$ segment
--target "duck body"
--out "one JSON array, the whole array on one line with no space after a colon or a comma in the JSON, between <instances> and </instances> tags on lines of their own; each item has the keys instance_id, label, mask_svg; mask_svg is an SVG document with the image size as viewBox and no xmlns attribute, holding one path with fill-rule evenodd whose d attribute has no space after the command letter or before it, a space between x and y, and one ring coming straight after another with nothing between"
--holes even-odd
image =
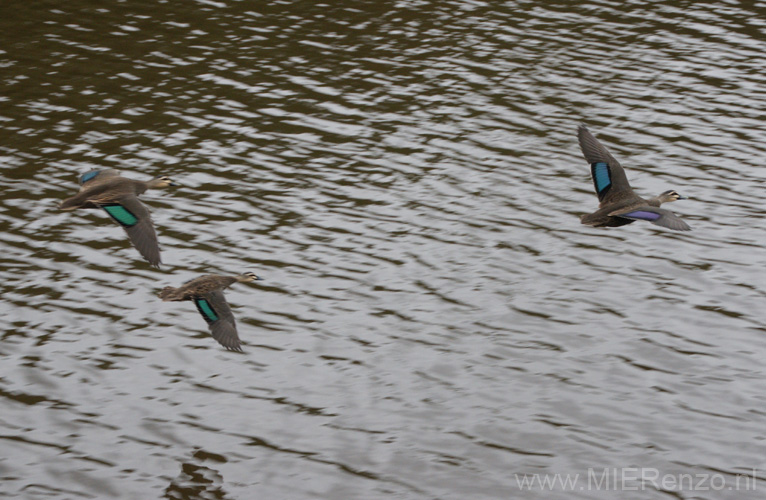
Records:
<instances>
[{"instance_id":1,"label":"duck body","mask_svg":"<svg viewBox=\"0 0 766 500\"><path fill-rule=\"evenodd\" d=\"M164 301L180 301L191 300L207 323L213 337L217 341L228 350L242 352L241 345L237 332L235 319L222 291L237 282L249 282L262 279L252 273L248 272L237 276L227 276L211 274L198 277L188 281L179 287L165 287L158 295Z\"/></svg>"},{"instance_id":2,"label":"duck body","mask_svg":"<svg viewBox=\"0 0 766 500\"><path fill-rule=\"evenodd\" d=\"M581 223L595 227L618 227L635 222L636 219L621 217L615 214L626 212L630 212L646 206L651 207L659 207L660 203L655 200L646 200L636 195L633 199L624 200L623 202L612 203L602 208L593 213L581 216Z\"/></svg>"},{"instance_id":3,"label":"duck body","mask_svg":"<svg viewBox=\"0 0 766 500\"><path fill-rule=\"evenodd\" d=\"M578 129L578 138L581 149L585 158L591 166L591 174L595 190L600 202L598 211L581 216L581 223L596 227L617 227L629 224L637 220L644 220L673 230L687 231L691 228L681 219L672 212L659 207L663 203L686 199L673 190L668 190L653 198L645 199L637 195L630 186L624 170L617 160L608 151L590 132L583 124Z\"/></svg>"},{"instance_id":4,"label":"duck body","mask_svg":"<svg viewBox=\"0 0 766 500\"><path fill-rule=\"evenodd\" d=\"M80 191L74 196L62 201L58 208L62 210L91 209L102 209L125 230L130 240L139 252L151 265L158 267L161 262L159 247L155 230L148 210L137 198L149 188L162 188L175 185L167 176L161 176L146 182L120 176L115 169L89 171L80 177Z\"/></svg>"},{"instance_id":5,"label":"duck body","mask_svg":"<svg viewBox=\"0 0 766 500\"><path fill-rule=\"evenodd\" d=\"M86 208L100 208L104 203L117 202L122 198L129 196L138 196L144 193L148 189L147 182L145 182L116 175L111 175L103 177L100 175L84 182L78 194L63 201L58 207L63 210L72 210ZM81 179L86 175L84 174Z\"/></svg>"}]
</instances>

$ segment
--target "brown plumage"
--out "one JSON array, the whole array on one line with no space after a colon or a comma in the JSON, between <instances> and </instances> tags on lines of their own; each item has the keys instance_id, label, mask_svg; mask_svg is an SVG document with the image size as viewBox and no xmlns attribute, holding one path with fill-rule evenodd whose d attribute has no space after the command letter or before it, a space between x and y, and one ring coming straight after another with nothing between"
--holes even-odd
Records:
<instances>
[{"instance_id":1,"label":"brown plumage","mask_svg":"<svg viewBox=\"0 0 766 500\"><path fill-rule=\"evenodd\" d=\"M236 282L250 282L261 279L250 271L238 276L204 275L189 281L177 288L171 287L165 287L158 295L164 301L178 301L191 300L207 323L214 339L227 349L242 352L240 340L237 333L235 319L223 295L223 290L227 288Z\"/></svg>"},{"instance_id":2,"label":"brown plumage","mask_svg":"<svg viewBox=\"0 0 766 500\"><path fill-rule=\"evenodd\" d=\"M89 171L80 177L81 188L78 194L61 202L59 208L63 210L88 209L100 208L105 210L109 216L125 230L131 242L139 252L151 265L158 267L161 262L158 242L149 211L137 198L149 188L162 188L176 185L166 176L161 176L146 182L120 176L115 169Z\"/></svg>"},{"instance_id":3,"label":"brown plumage","mask_svg":"<svg viewBox=\"0 0 766 500\"><path fill-rule=\"evenodd\" d=\"M584 157L591 166L591 173L595 189L600 202L598 211L581 217L582 224L598 227L616 227L632 223L636 220L645 220L670 229L687 232L691 228L681 219L669 210L658 208L663 203L686 199L673 190L668 190L653 198L645 199L637 195L632 189L622 166L609 152L588 130L583 124L578 127L578 139Z\"/></svg>"}]
</instances>

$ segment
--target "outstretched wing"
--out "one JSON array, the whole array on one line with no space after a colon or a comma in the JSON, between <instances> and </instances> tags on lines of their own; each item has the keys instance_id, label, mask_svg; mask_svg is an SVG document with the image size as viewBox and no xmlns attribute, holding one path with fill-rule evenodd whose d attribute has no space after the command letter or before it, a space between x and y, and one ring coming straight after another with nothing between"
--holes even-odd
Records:
<instances>
[{"instance_id":1,"label":"outstretched wing","mask_svg":"<svg viewBox=\"0 0 766 500\"><path fill-rule=\"evenodd\" d=\"M119 176L119 171L114 169L98 169L87 172L83 174L79 177L78 181L81 186L81 192L86 184L97 179L100 180L109 177Z\"/></svg>"},{"instance_id":2,"label":"outstretched wing","mask_svg":"<svg viewBox=\"0 0 766 500\"><path fill-rule=\"evenodd\" d=\"M214 339L227 349L235 351L242 352L241 343L237 334L235 320L230 308L225 299L222 291L217 290L198 296L194 296L192 300L194 301L196 307L207 323Z\"/></svg>"},{"instance_id":3,"label":"outstretched wing","mask_svg":"<svg viewBox=\"0 0 766 500\"><path fill-rule=\"evenodd\" d=\"M619 163L609 152L590 132L584 125L579 125L578 130L578 139L583 155L591 166L591 172L595 189L602 206L606 205L626 193L632 191L624 170Z\"/></svg>"},{"instance_id":4,"label":"outstretched wing","mask_svg":"<svg viewBox=\"0 0 766 500\"><path fill-rule=\"evenodd\" d=\"M149 212L145 206L134 196L125 196L117 202L99 204L110 216L114 220L123 227L132 243L139 252L152 266L159 267L161 262L158 241Z\"/></svg>"},{"instance_id":5,"label":"outstretched wing","mask_svg":"<svg viewBox=\"0 0 766 500\"><path fill-rule=\"evenodd\" d=\"M692 229L686 223L672 212L668 210L647 205L635 208L625 211L614 211L608 215L635 220L645 220L657 225L665 227L673 230L682 231L687 231Z\"/></svg>"}]
</instances>

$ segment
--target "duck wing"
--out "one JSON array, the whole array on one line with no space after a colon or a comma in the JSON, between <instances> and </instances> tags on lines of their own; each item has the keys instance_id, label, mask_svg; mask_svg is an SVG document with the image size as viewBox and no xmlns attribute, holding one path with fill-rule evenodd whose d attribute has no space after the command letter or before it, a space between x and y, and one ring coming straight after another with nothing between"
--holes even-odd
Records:
<instances>
[{"instance_id":1,"label":"duck wing","mask_svg":"<svg viewBox=\"0 0 766 500\"><path fill-rule=\"evenodd\" d=\"M161 262L158 241L148 209L134 196L123 196L118 201L101 203L97 204L107 212L110 217L123 227L133 245L146 260L154 267L159 267Z\"/></svg>"},{"instance_id":2,"label":"duck wing","mask_svg":"<svg viewBox=\"0 0 766 500\"><path fill-rule=\"evenodd\" d=\"M217 290L198 295L196 295L192 298L198 310L208 324L209 328L214 339L227 349L235 351L242 352L240 339L238 337L235 320L230 308L225 299L222 291Z\"/></svg>"},{"instance_id":3,"label":"duck wing","mask_svg":"<svg viewBox=\"0 0 766 500\"><path fill-rule=\"evenodd\" d=\"M625 210L625 209L612 212L608 215L635 220L645 220L657 225L665 227L673 230L682 231L687 231L691 230L690 226L672 212L666 209L646 205L644 206L635 207Z\"/></svg>"},{"instance_id":4,"label":"duck wing","mask_svg":"<svg viewBox=\"0 0 766 500\"><path fill-rule=\"evenodd\" d=\"M579 125L578 130L578 141L584 156L591 166L591 173L595 189L602 207L614 201L622 199L633 192L623 168L619 163L609 152L590 132L584 125Z\"/></svg>"},{"instance_id":5,"label":"duck wing","mask_svg":"<svg viewBox=\"0 0 766 500\"><path fill-rule=\"evenodd\" d=\"M81 187L80 190L85 189L85 185L90 182L98 179L99 181L109 177L119 176L119 171L115 169L97 169L84 173L77 179Z\"/></svg>"},{"instance_id":6,"label":"duck wing","mask_svg":"<svg viewBox=\"0 0 766 500\"><path fill-rule=\"evenodd\" d=\"M129 184L130 180L119 176L118 170L109 169L107 170L94 170L81 175L79 178L80 188L76 195L64 200L59 204L59 208L65 210L71 210L84 208L91 209L98 208L103 203L107 203L126 194L132 193Z\"/></svg>"}]
</instances>

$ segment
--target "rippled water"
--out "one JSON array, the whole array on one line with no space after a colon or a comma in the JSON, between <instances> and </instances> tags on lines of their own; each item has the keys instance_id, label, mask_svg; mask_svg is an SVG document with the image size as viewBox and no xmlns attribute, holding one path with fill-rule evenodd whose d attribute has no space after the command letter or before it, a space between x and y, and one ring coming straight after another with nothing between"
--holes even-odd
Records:
<instances>
[{"instance_id":1,"label":"rippled water","mask_svg":"<svg viewBox=\"0 0 766 500\"><path fill-rule=\"evenodd\" d=\"M0 498L282 498L286 499L761 498L766 487L764 336L766 129L766 3L748 7L736 2L483 2L470 0L332 3L203 1L193 2L30 2L3 7L0 53L0 287L5 328L0 346ZM598 205L574 132L584 121L625 165L632 183L645 196L673 187L692 199L671 206L694 230L681 234L640 222L614 230L583 227L577 218ZM142 196L153 213L166 265L151 269L104 214L93 211L60 212L57 203L77 190L77 174L93 168L118 168L138 180L167 173L182 186ZM192 304L159 302L157 291L206 272L236 273L250 270L266 279L254 285L235 284L228 292L246 354L226 352L211 337ZM523 490L522 475L581 475L575 486ZM662 485L659 478L693 475L696 488ZM604 485L604 469L618 479Z\"/></svg>"}]
</instances>

